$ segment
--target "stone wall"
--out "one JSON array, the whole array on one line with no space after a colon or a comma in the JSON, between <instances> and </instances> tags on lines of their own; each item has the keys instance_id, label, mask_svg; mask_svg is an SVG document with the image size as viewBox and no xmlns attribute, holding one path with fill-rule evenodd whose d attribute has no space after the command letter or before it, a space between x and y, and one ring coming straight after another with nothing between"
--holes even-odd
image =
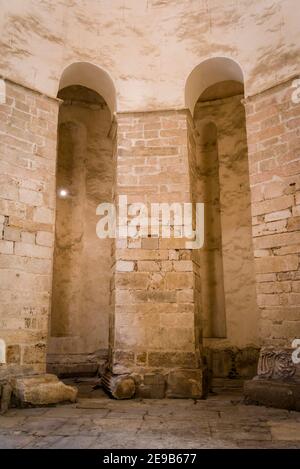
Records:
<instances>
[{"instance_id":1,"label":"stone wall","mask_svg":"<svg viewBox=\"0 0 300 469\"><path fill-rule=\"evenodd\" d=\"M292 80L246 100L246 107L252 205L252 225L256 272L257 298L260 309L260 336L266 345L283 345L290 346L293 338L298 338L300 333L300 274L299 263L300 241L300 163L299 154L300 142L299 137L300 105L292 102Z\"/></svg>"},{"instance_id":2,"label":"stone wall","mask_svg":"<svg viewBox=\"0 0 300 469\"><path fill-rule=\"evenodd\" d=\"M196 319L194 296L194 269L191 250L185 248L185 239L159 237L148 237L133 239L119 239L116 246L115 287L115 311L111 329L111 368L114 373L134 373L139 389L139 393L145 397L164 397L166 384L168 393L181 393L175 386L186 386L187 398L193 395L201 395L201 387L198 325ZM188 119L186 111L163 112L128 114L118 114L117 182L116 195L127 195L128 202L159 203L190 202L190 187L188 153ZM170 222L171 229L175 228L174 223ZM192 382L196 383L192 391ZM180 379L176 376L177 371L180 375Z\"/></svg>"},{"instance_id":3,"label":"stone wall","mask_svg":"<svg viewBox=\"0 0 300 469\"><path fill-rule=\"evenodd\" d=\"M39 94L6 80L6 96L5 103L0 105L1 118L0 123L0 265L0 336L7 344L7 361L9 365L22 365L25 369L27 365L37 371L45 371L50 298L52 278L52 261L54 233L55 177L57 128L58 101Z\"/></svg>"}]
</instances>

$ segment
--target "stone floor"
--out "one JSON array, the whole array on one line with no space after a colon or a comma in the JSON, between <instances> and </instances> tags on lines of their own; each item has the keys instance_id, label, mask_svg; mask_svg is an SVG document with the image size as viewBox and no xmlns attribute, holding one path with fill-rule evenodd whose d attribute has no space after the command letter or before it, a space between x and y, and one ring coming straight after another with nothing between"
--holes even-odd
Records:
<instances>
[{"instance_id":1,"label":"stone floor","mask_svg":"<svg viewBox=\"0 0 300 469\"><path fill-rule=\"evenodd\" d=\"M225 388L216 386L215 391L207 400L141 400L119 401L111 400L100 390L93 391L90 385L82 380L80 386L79 403L48 408L11 409L4 416L0 416L0 448L146 448L262 448L300 448L300 413L242 404L241 389L235 382Z\"/></svg>"}]
</instances>

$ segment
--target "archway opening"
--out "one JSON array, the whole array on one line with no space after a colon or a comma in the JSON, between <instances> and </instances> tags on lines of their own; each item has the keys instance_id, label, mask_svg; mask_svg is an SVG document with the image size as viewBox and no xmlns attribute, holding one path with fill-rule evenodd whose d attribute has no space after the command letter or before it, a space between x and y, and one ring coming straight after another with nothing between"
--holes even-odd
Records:
<instances>
[{"instance_id":1,"label":"archway opening","mask_svg":"<svg viewBox=\"0 0 300 469\"><path fill-rule=\"evenodd\" d=\"M244 96L243 74L238 64L228 58L214 58L206 61L196 67L187 80L186 95L186 104L192 112L197 138L195 167L193 172L196 178L194 200L205 203L205 243L198 255L201 290L203 344L213 376L222 378L231 377L250 377L255 375L258 350L257 317L253 247L252 242L251 205L245 112L242 101Z\"/></svg>"},{"instance_id":2,"label":"archway opening","mask_svg":"<svg viewBox=\"0 0 300 469\"><path fill-rule=\"evenodd\" d=\"M97 217L96 208L100 203L112 201L113 193L114 171L113 153L114 145L111 129L111 111L105 99L97 91L77 83L60 88L58 96L62 101L59 112L58 129L58 143L56 189L56 216L51 315L48 351L48 370L60 376L75 375L88 375L96 373L98 368L106 362L108 351L109 319L111 311L111 283L113 259L113 245L111 239L98 239L96 232Z\"/></svg>"}]
</instances>

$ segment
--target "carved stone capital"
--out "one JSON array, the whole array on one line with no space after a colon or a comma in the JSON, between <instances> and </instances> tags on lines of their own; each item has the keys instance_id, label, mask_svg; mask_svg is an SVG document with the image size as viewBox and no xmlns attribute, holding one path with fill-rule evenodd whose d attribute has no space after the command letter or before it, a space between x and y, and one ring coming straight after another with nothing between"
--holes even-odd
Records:
<instances>
[{"instance_id":1,"label":"carved stone capital","mask_svg":"<svg viewBox=\"0 0 300 469\"><path fill-rule=\"evenodd\" d=\"M257 374L258 379L267 379L288 380L286 379L300 380L300 366L293 363L292 358L293 348L288 348L263 347L260 352Z\"/></svg>"}]
</instances>

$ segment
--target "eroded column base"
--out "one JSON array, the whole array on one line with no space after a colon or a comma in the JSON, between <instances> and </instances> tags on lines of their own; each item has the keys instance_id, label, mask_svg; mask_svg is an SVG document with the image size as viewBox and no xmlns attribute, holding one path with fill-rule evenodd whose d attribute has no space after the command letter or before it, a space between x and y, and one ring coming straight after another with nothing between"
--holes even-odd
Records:
<instances>
[{"instance_id":1,"label":"eroded column base","mask_svg":"<svg viewBox=\"0 0 300 469\"><path fill-rule=\"evenodd\" d=\"M148 399L160 399L167 398L200 399L206 397L208 390L208 383L206 370L196 369L175 369L174 370L135 372L128 375L114 375L109 372L105 373L101 381L104 389L113 397L117 399L128 399L134 397Z\"/></svg>"},{"instance_id":2,"label":"eroded column base","mask_svg":"<svg viewBox=\"0 0 300 469\"><path fill-rule=\"evenodd\" d=\"M169 352L153 351L141 353L140 352L116 350L111 353L109 367L110 373L114 376L123 376L125 379L130 377L134 380L135 386L135 390L134 397L149 399L178 398L189 399L200 399L206 397L209 389L208 370L206 366L202 361L199 352Z\"/></svg>"},{"instance_id":3,"label":"eroded column base","mask_svg":"<svg viewBox=\"0 0 300 469\"><path fill-rule=\"evenodd\" d=\"M273 407L283 409L300 411L300 383L279 381L267 379L253 379L244 383L244 389L245 403L248 404L263 405L269 407Z\"/></svg>"},{"instance_id":4,"label":"eroded column base","mask_svg":"<svg viewBox=\"0 0 300 469\"><path fill-rule=\"evenodd\" d=\"M29 406L44 406L56 404L64 402L75 402L77 397L78 390L74 387L66 385L54 375L48 374L41 375L35 375L11 379L12 391L13 397L18 406L24 407Z\"/></svg>"},{"instance_id":5,"label":"eroded column base","mask_svg":"<svg viewBox=\"0 0 300 469\"><path fill-rule=\"evenodd\" d=\"M54 375L48 374L33 374L31 373L25 374L18 370L14 373L9 370L0 374L0 388L1 411L4 412L11 406L18 407L32 407L47 406L67 402L75 402L77 397L78 390L74 387L66 385Z\"/></svg>"},{"instance_id":6,"label":"eroded column base","mask_svg":"<svg viewBox=\"0 0 300 469\"><path fill-rule=\"evenodd\" d=\"M258 404L273 407L291 410L300 410L300 365L293 362L293 355L294 349L286 347L279 348L277 347L263 347L261 350L258 365L257 376L251 380L244 383L244 389L245 403L252 404Z\"/></svg>"},{"instance_id":7,"label":"eroded column base","mask_svg":"<svg viewBox=\"0 0 300 469\"><path fill-rule=\"evenodd\" d=\"M106 371L101 379L101 384L104 390L112 397L116 399L130 399L135 396L136 389L135 382L133 378L128 375L113 375L110 371Z\"/></svg>"}]
</instances>

